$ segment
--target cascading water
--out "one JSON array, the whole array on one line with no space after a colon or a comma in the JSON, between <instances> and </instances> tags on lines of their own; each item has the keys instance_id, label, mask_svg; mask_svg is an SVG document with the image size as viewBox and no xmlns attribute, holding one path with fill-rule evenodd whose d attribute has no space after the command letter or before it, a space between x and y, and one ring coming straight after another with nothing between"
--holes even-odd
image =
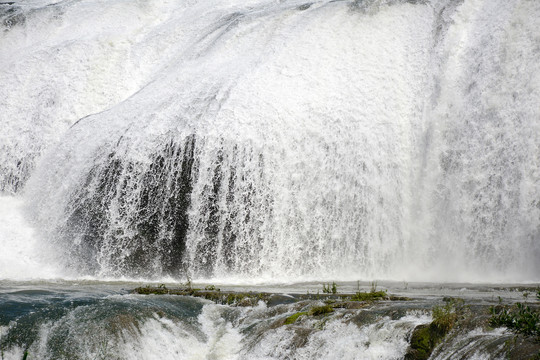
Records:
<instances>
[{"instance_id":1,"label":"cascading water","mask_svg":"<svg viewBox=\"0 0 540 360\"><path fill-rule=\"evenodd\" d=\"M33 235L14 233L7 222L1 230L10 253L28 251L21 243L28 240L60 268L58 276L137 277L180 277L187 272L196 278L242 278L290 280L336 278L344 279L373 278L446 281L538 281L540 270L540 73L538 33L540 6L536 1L481 1L317 1L186 2L66 1L52 4L44 0L0 5L2 22L0 88L2 116L0 179L5 212L15 202L27 204L21 212L32 223Z\"/></svg>"},{"instance_id":2,"label":"cascading water","mask_svg":"<svg viewBox=\"0 0 540 360\"><path fill-rule=\"evenodd\" d=\"M532 0L147 0L18 0L0 3L0 359L404 359L413 359L430 342L431 359L480 359L531 358L540 350L535 339L490 326L488 310L526 301L538 315L540 267L540 1ZM253 290L271 292L268 303L221 305L192 296L134 294L129 289L158 280L160 292L187 279L190 287L205 287L217 297L237 299ZM452 307L455 325L441 340L416 340L436 323L436 305L439 314ZM346 296L378 286L390 300L366 303ZM336 281L338 294L320 298L321 281Z\"/></svg>"}]
</instances>

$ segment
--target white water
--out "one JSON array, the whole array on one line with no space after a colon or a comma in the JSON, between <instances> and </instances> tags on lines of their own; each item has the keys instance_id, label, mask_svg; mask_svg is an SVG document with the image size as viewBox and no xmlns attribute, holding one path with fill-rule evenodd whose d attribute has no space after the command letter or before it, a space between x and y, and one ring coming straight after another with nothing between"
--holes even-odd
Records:
<instances>
[{"instance_id":1,"label":"white water","mask_svg":"<svg viewBox=\"0 0 540 360\"><path fill-rule=\"evenodd\" d=\"M505 329L500 328L489 331L485 331L481 329L476 329L463 334L457 335L445 346L441 346L436 350L432 356L433 359L440 360L460 358L466 359L477 360L503 359L509 357L505 353L505 344L501 340L496 348L492 343L495 339L499 339L508 333Z\"/></svg>"},{"instance_id":2,"label":"white water","mask_svg":"<svg viewBox=\"0 0 540 360\"><path fill-rule=\"evenodd\" d=\"M348 318L327 321L315 320L305 327L322 328L321 331L315 331L308 336L304 346L297 348L294 330L288 327L282 327L267 331L253 353L244 358L265 359L283 359L287 358L302 359L312 359L316 358L327 359L403 359L408 347L407 337L417 325L427 322L431 319L427 316L410 315L394 321L386 317L373 324L360 326L347 322Z\"/></svg>"},{"instance_id":3,"label":"white water","mask_svg":"<svg viewBox=\"0 0 540 360\"><path fill-rule=\"evenodd\" d=\"M62 269L55 267L47 253L47 247L42 244L32 228L28 224L23 215L22 207L23 203L20 199L4 196L0 196L0 230L2 246L2 251L0 251L0 277L11 279L26 279L34 277L49 278L57 277Z\"/></svg>"},{"instance_id":4,"label":"white water","mask_svg":"<svg viewBox=\"0 0 540 360\"><path fill-rule=\"evenodd\" d=\"M53 320L40 320L30 324L36 331L36 336L31 343L25 344L30 358L43 359L73 358L92 359L116 358L121 359L221 359L237 360L244 359L403 359L409 345L407 341L415 326L429 322L431 317L424 314L412 312L395 321L386 316L361 324L353 323L354 313L337 311L328 317L312 317L299 319L295 325L283 325L284 318L295 312L286 307L268 308L262 303L258 307L236 308L207 303L203 306L199 304L202 300L159 297L155 300L150 297L139 298L132 295L118 295L99 300L95 303L67 310L63 315ZM22 359L25 350L19 346L4 346L2 354L4 360ZM0 335L20 332L25 326L14 321L1 329ZM185 313L180 318L168 312L174 308ZM128 307L141 302L148 308ZM195 310L198 314L186 316L186 312ZM157 304L161 311L154 312ZM116 308L121 305L129 308Z\"/></svg>"},{"instance_id":5,"label":"white water","mask_svg":"<svg viewBox=\"0 0 540 360\"><path fill-rule=\"evenodd\" d=\"M539 47L540 5L533 1L482 0L411 2L400 1L318 2L303 10L299 1L192 1L179 4L160 1L68 1L46 7L44 2L18 2L27 20L12 26L0 36L0 149L0 185L11 197L1 198L0 238L3 246L0 278L71 277L146 277L179 276L185 269L195 277L281 282L314 279L392 279L399 280L521 282L540 281L540 78ZM45 272L34 254L50 253L57 271ZM189 223L183 251L178 250L178 227L184 214ZM185 170L192 151L190 191L184 192L179 174ZM186 210L177 206L189 198Z\"/></svg>"}]
</instances>

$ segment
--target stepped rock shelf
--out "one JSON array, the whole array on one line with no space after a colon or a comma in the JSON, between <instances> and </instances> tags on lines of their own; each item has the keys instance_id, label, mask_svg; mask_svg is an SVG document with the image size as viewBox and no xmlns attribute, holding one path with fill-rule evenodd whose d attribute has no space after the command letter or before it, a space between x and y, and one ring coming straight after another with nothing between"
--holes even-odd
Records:
<instances>
[{"instance_id":1,"label":"stepped rock shelf","mask_svg":"<svg viewBox=\"0 0 540 360\"><path fill-rule=\"evenodd\" d=\"M162 285L157 287L151 286L139 287L133 290L133 293L147 295L151 294L160 295L177 295L190 296L207 299L219 304L225 305L248 306L255 306L261 301L270 306L281 304L293 303L304 300L318 300L333 304L332 307L347 308L358 308L358 302L368 302L380 300L404 301L411 300L410 298L391 295L383 291L360 292L347 294L336 293L334 294L327 293L287 294L281 294L265 292L252 292L222 291L212 286L201 289L188 287L170 288Z\"/></svg>"},{"instance_id":2,"label":"stepped rock shelf","mask_svg":"<svg viewBox=\"0 0 540 360\"><path fill-rule=\"evenodd\" d=\"M378 319L386 317L394 320L403 319L410 313L420 313L431 314L431 319L412 327L406 339L409 345L404 358L408 360L417 360L443 357L461 341L475 331L482 331L487 351L494 356L506 356L513 359L537 359L540 354L540 301L530 301L525 304L509 299L498 298L496 302L490 301L467 300L457 297L444 297L437 300L420 297L411 298L389 294L384 290L364 292L346 293L331 292L329 287L323 287L325 293L287 294L251 291L222 291L211 284L204 289L189 287L168 288L164 285L137 287L132 293L147 295L180 295L206 299L222 305L237 307L257 306L262 302L269 307L275 307L278 314L273 320L269 328L292 327L296 335L295 340L301 347L307 336L323 329L329 321L338 318L361 326L373 323ZM538 300L540 300L540 290L531 288L516 288L511 290L538 291ZM507 324L522 324L525 332ZM502 330L501 326L507 326L512 332ZM473 355L468 353L460 354L466 357ZM466 341L479 341L472 337Z\"/></svg>"}]
</instances>

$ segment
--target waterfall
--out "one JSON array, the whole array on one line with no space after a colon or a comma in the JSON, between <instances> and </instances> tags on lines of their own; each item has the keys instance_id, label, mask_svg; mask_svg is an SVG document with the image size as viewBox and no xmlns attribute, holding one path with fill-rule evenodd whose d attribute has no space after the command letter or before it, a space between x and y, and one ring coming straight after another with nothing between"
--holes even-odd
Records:
<instances>
[{"instance_id":1,"label":"waterfall","mask_svg":"<svg viewBox=\"0 0 540 360\"><path fill-rule=\"evenodd\" d=\"M379 279L435 281L539 281L540 267L540 42L540 3L524 0L444 0L268 1L191 1L178 4L160 0L141 2L90 0L52 2L37 0L1 5L0 104L2 122L0 164L1 215L15 200L32 234L17 234L7 252L14 253L27 238L61 268L62 276L130 277L141 278L181 277L283 281L318 279ZM9 223L0 222L0 234L13 237Z\"/></svg>"}]
</instances>

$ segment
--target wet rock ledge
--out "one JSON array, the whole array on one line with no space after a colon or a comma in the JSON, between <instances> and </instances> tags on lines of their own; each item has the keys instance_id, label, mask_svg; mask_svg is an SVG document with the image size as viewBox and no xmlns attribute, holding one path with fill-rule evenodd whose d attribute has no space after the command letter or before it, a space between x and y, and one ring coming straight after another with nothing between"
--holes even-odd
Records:
<instances>
[{"instance_id":1,"label":"wet rock ledge","mask_svg":"<svg viewBox=\"0 0 540 360\"><path fill-rule=\"evenodd\" d=\"M137 294L152 295L179 295L203 298L222 305L241 306L256 306L262 301L268 306L291 304L291 306L276 307L276 314L283 314L271 322L270 328L285 326L293 332L296 346L303 346L309 334L321 329L329 318L340 319L357 324L360 327L375 323L380 318L398 319L413 311L431 314L431 322L417 325L411 328L407 337L408 347L404 356L404 360L426 360L430 358L447 358L448 354L458 351L461 359L473 357L476 351L481 350L488 353L491 358L528 359L540 359L540 289L534 289L537 293L537 301L531 301L525 304L501 299L495 304L476 301L470 298L468 302L461 298L445 297L437 300L413 299L391 295L384 291L377 291L373 286L371 292L338 293L334 285L323 285L323 293L308 294L280 294L264 292L253 292L221 291L212 285L199 289L188 286L177 288L168 288L164 285L139 287L131 291ZM493 329L504 327L506 331L493 332Z\"/></svg>"},{"instance_id":2,"label":"wet rock ledge","mask_svg":"<svg viewBox=\"0 0 540 360\"><path fill-rule=\"evenodd\" d=\"M147 295L173 295L190 296L202 298L213 301L217 304L239 306L256 306L261 300L269 306L292 303L305 300L318 300L330 303L332 307L351 309L363 307L363 304L381 300L403 301L410 300L409 298L396 296L389 294L385 291L358 292L353 294L332 293L314 294L292 294L288 295L263 292L250 292L223 291L211 285L203 289L199 289L190 287L168 288L163 285L158 286L149 286L139 287L133 290L132 293Z\"/></svg>"}]
</instances>

